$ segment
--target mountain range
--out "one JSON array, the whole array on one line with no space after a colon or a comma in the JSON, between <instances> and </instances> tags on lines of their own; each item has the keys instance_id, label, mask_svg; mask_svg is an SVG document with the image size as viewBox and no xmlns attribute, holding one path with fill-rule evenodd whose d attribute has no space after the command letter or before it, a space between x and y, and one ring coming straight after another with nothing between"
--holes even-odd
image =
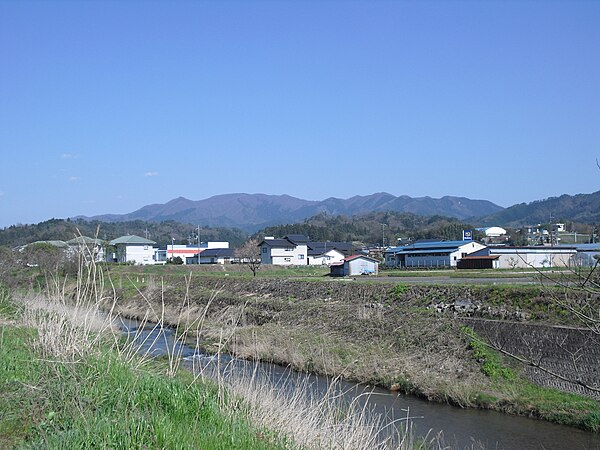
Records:
<instances>
[{"instance_id":1,"label":"mountain range","mask_svg":"<svg viewBox=\"0 0 600 450\"><path fill-rule=\"evenodd\" d=\"M493 225L515 227L540 223L568 221L591 223L600 223L600 191L590 194L564 195L503 208L489 201L450 196L445 196L441 198L398 196L383 192L365 196L356 196L346 199L331 197L321 201L306 200L286 195L249 194L241 193L219 195L196 201L180 197L163 204L150 204L128 214L110 214L79 218L109 222L140 220L153 222L172 221L218 227L235 227L251 232L273 225L296 223L323 212L332 215L354 216L371 212L386 211L407 212L423 216L439 215L468 221L475 226Z\"/></svg>"},{"instance_id":2,"label":"mountain range","mask_svg":"<svg viewBox=\"0 0 600 450\"><path fill-rule=\"evenodd\" d=\"M521 203L476 220L480 225L485 226L498 225L508 227L517 227L541 223L562 222L568 221L592 224L600 223L600 191L591 194L563 195L557 197L553 197L528 203Z\"/></svg>"},{"instance_id":3,"label":"mountain range","mask_svg":"<svg viewBox=\"0 0 600 450\"><path fill-rule=\"evenodd\" d=\"M203 200L195 201L180 197L163 204L150 204L128 214L106 214L83 219L111 222L138 220L157 222L169 220L211 226L237 227L249 231L254 231L268 226L286 223L294 223L323 212L333 215L345 215L350 216L377 211L390 211L409 212L424 216L439 215L461 219L484 216L500 212L504 208L485 200L474 200L463 197L446 196L439 199L424 197L395 196L388 193L377 193L365 196L355 196L347 199L331 198L320 201L305 200L287 195L274 195L237 193L214 196Z\"/></svg>"}]
</instances>

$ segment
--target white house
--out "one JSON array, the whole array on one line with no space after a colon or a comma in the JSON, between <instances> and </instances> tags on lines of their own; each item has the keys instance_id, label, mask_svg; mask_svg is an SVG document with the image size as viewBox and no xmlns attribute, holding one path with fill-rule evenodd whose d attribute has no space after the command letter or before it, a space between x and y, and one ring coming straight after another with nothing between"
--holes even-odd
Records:
<instances>
[{"instance_id":1,"label":"white house","mask_svg":"<svg viewBox=\"0 0 600 450\"><path fill-rule=\"evenodd\" d=\"M327 250L321 247L317 250L309 249L308 252L308 265L325 265L329 266L343 261L345 257L345 254L339 250L335 248L331 248Z\"/></svg>"},{"instance_id":2,"label":"white house","mask_svg":"<svg viewBox=\"0 0 600 450\"><path fill-rule=\"evenodd\" d=\"M267 237L259 244L261 257L261 264L286 265L307 265L308 261L308 237L301 235L290 235L280 239L276 239L272 237Z\"/></svg>"},{"instance_id":3,"label":"white house","mask_svg":"<svg viewBox=\"0 0 600 450\"><path fill-rule=\"evenodd\" d=\"M399 247L392 247L385 250L384 255L385 262L387 267L428 268L432 268L455 267L460 259L485 247L484 245L474 241L467 241L418 241L413 244Z\"/></svg>"},{"instance_id":4,"label":"white house","mask_svg":"<svg viewBox=\"0 0 600 450\"><path fill-rule=\"evenodd\" d=\"M130 263L142 265L146 265L155 264L155 253L157 249L152 246L157 243L156 242L134 235L130 235L120 237L111 241L110 244L116 247L116 252L112 255L112 259L114 262L125 263Z\"/></svg>"},{"instance_id":5,"label":"white house","mask_svg":"<svg viewBox=\"0 0 600 450\"><path fill-rule=\"evenodd\" d=\"M354 255L347 257L341 262L330 265L330 276L344 276L367 275L376 275L378 272L379 261L366 255Z\"/></svg>"},{"instance_id":6,"label":"white house","mask_svg":"<svg viewBox=\"0 0 600 450\"><path fill-rule=\"evenodd\" d=\"M310 241L308 244L308 265L330 265L335 263L342 262L344 258L352 253L353 247L351 243L343 242L314 242Z\"/></svg>"}]
</instances>

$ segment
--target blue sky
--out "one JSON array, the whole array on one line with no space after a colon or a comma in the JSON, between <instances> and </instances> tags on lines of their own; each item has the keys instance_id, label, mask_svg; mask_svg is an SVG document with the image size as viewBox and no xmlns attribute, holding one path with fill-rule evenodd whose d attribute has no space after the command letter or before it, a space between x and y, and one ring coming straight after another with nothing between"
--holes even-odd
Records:
<instances>
[{"instance_id":1,"label":"blue sky","mask_svg":"<svg viewBox=\"0 0 600 450\"><path fill-rule=\"evenodd\" d=\"M0 149L2 173L0 180L0 226L81 215L130 212L150 203L163 203L180 195L195 200L230 192L285 194L317 200L333 196L342 198L385 191L395 195L432 196L454 195L489 200L503 206L564 194L597 192L600 176L596 161L600 156L600 1L405 2L399 1L216 1L212 2L108 1L0 1Z\"/></svg>"}]
</instances>

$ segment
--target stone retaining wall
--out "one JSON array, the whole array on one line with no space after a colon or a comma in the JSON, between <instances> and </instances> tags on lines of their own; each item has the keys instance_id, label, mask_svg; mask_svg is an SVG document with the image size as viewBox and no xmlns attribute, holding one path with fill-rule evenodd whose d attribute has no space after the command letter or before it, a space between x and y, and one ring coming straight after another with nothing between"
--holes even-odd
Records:
<instances>
[{"instance_id":1,"label":"stone retaining wall","mask_svg":"<svg viewBox=\"0 0 600 450\"><path fill-rule=\"evenodd\" d=\"M525 323L497 321L468 318L462 318L461 321L474 329L476 333L490 343L511 353L528 359L553 372L571 379L579 377L581 381L590 386L600 387L600 336L590 330L564 327L557 327ZM585 395L600 400L600 393L586 388L578 384L565 381L534 366L525 366L523 372L525 376L538 385L555 388L564 391Z\"/></svg>"}]
</instances>

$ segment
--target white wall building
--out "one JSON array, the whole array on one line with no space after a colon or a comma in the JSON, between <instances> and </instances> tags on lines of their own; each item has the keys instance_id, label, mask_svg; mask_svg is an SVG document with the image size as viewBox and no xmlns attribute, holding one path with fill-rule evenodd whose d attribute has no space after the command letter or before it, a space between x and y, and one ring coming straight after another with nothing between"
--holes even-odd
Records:
<instances>
[{"instance_id":1,"label":"white wall building","mask_svg":"<svg viewBox=\"0 0 600 450\"><path fill-rule=\"evenodd\" d=\"M155 253L157 249L153 246L156 242L134 235L128 235L110 241L110 245L116 246L116 251L112 256L113 261L121 263L131 263L139 265L146 265L155 264Z\"/></svg>"},{"instance_id":2,"label":"white wall building","mask_svg":"<svg viewBox=\"0 0 600 450\"><path fill-rule=\"evenodd\" d=\"M276 239L271 237L267 237L259 244L261 257L261 264L286 265L308 265L308 248L307 243L308 239L304 236L296 235L292 236L287 236L282 239Z\"/></svg>"},{"instance_id":3,"label":"white wall building","mask_svg":"<svg viewBox=\"0 0 600 450\"><path fill-rule=\"evenodd\" d=\"M491 257L496 257L492 267L502 269L528 268L568 267L575 263L577 251L574 247L541 246L517 247L502 247L488 247L470 255L468 259L473 259Z\"/></svg>"}]
</instances>

